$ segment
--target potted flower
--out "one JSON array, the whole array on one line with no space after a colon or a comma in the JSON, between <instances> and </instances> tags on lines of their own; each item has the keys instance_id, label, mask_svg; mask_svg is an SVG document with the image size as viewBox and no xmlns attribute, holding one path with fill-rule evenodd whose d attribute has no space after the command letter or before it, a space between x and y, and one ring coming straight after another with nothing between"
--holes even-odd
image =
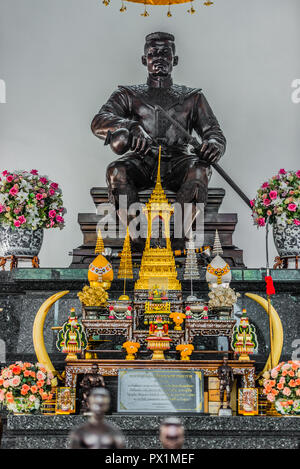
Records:
<instances>
[{"instance_id":1,"label":"potted flower","mask_svg":"<svg viewBox=\"0 0 300 469\"><path fill-rule=\"evenodd\" d=\"M135 359L135 355L140 347L140 344L136 342L131 341L127 341L121 346L126 349L127 354L126 356L126 360L133 360Z\"/></svg>"},{"instance_id":2,"label":"potted flower","mask_svg":"<svg viewBox=\"0 0 300 469\"><path fill-rule=\"evenodd\" d=\"M40 363L34 364L19 361L1 370L0 375L0 402L10 411L16 413L29 413L37 411L40 408L41 402L52 398L51 389L51 381L53 378L53 374L47 371L45 367Z\"/></svg>"},{"instance_id":3,"label":"potted flower","mask_svg":"<svg viewBox=\"0 0 300 469\"><path fill-rule=\"evenodd\" d=\"M283 415L300 415L300 361L288 361L287 363L282 362L269 372L265 372L263 375L264 379L263 383L264 387L264 391L263 392L271 403L275 403L276 410Z\"/></svg>"},{"instance_id":4,"label":"potted flower","mask_svg":"<svg viewBox=\"0 0 300 469\"><path fill-rule=\"evenodd\" d=\"M63 207L62 194L58 184L48 179L48 177L39 175L38 170L24 171L16 171L10 172L6 170L2 172L0 179L0 244L3 256L26 256L33 257L38 255L43 241L43 229L58 228L64 228L64 218L65 208Z\"/></svg>"},{"instance_id":5,"label":"potted flower","mask_svg":"<svg viewBox=\"0 0 300 469\"><path fill-rule=\"evenodd\" d=\"M258 190L255 198L250 201L252 208L252 215L255 223L258 227L265 226L267 222L273 226L274 241L280 257L296 256L300 256L300 209L299 205L300 195L300 170L294 172L280 169L277 175L262 184Z\"/></svg>"},{"instance_id":6,"label":"potted flower","mask_svg":"<svg viewBox=\"0 0 300 469\"><path fill-rule=\"evenodd\" d=\"M192 353L194 349L194 346L191 344L179 344L176 346L176 350L180 352L181 360L190 360L190 356Z\"/></svg>"}]
</instances>

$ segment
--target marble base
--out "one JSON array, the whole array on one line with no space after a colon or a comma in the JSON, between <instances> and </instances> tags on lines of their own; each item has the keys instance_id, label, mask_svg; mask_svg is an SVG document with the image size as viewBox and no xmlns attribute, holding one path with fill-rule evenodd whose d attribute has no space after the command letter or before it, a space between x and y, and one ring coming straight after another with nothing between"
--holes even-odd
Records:
<instances>
[{"instance_id":1,"label":"marble base","mask_svg":"<svg viewBox=\"0 0 300 469\"><path fill-rule=\"evenodd\" d=\"M295 449L299 447L300 433L300 420L296 418L266 417L255 416L251 417L236 416L225 418L214 416L180 416L186 430L185 449ZM2 445L2 449L61 449L68 448L69 443L68 436L72 430L86 422L87 418L83 416L55 416L51 417L41 416L17 416L9 415L4 430ZM108 415L107 420L120 428L125 436L127 449L157 449L161 448L158 435L159 423L166 417L158 415L153 416L145 415L125 415Z\"/></svg>"}]
</instances>

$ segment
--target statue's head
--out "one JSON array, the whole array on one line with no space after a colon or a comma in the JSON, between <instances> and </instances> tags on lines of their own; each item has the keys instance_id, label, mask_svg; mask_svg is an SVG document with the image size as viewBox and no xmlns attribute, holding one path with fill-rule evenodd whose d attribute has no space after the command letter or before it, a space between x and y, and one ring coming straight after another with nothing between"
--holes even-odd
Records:
<instances>
[{"instance_id":1,"label":"statue's head","mask_svg":"<svg viewBox=\"0 0 300 469\"><path fill-rule=\"evenodd\" d=\"M110 404L110 395L107 389L101 387L98 388L94 388L91 392L88 398L89 408L92 414L97 415L103 415L109 410Z\"/></svg>"},{"instance_id":2,"label":"statue's head","mask_svg":"<svg viewBox=\"0 0 300 469\"><path fill-rule=\"evenodd\" d=\"M175 39L172 34L160 32L148 34L145 39L144 54L142 57L142 61L143 65L147 66L148 73L154 77L165 77L171 74L173 67L178 64L178 56L175 55Z\"/></svg>"},{"instance_id":3,"label":"statue's head","mask_svg":"<svg viewBox=\"0 0 300 469\"><path fill-rule=\"evenodd\" d=\"M182 449L184 442L184 428L182 422L178 418L174 417L166 418L162 423L160 427L160 440L164 449Z\"/></svg>"}]
</instances>

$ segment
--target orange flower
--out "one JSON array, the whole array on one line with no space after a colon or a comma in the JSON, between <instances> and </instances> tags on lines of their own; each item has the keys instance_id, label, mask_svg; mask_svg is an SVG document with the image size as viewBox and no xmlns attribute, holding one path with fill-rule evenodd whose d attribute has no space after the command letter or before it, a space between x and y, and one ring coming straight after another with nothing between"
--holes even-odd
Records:
<instances>
[{"instance_id":1,"label":"orange flower","mask_svg":"<svg viewBox=\"0 0 300 469\"><path fill-rule=\"evenodd\" d=\"M38 380L40 381L36 381L38 382L36 383L39 388L43 387L43 386L45 382L44 380Z\"/></svg>"},{"instance_id":2,"label":"orange flower","mask_svg":"<svg viewBox=\"0 0 300 469\"><path fill-rule=\"evenodd\" d=\"M300 378L297 378L295 382L296 384L296 386L300 386Z\"/></svg>"},{"instance_id":3,"label":"orange flower","mask_svg":"<svg viewBox=\"0 0 300 469\"><path fill-rule=\"evenodd\" d=\"M272 390L271 388L271 393L275 396L279 394L279 391L274 388Z\"/></svg>"},{"instance_id":4,"label":"orange flower","mask_svg":"<svg viewBox=\"0 0 300 469\"><path fill-rule=\"evenodd\" d=\"M277 385L277 389L282 390L284 386L284 383L280 383L280 381Z\"/></svg>"},{"instance_id":5,"label":"orange flower","mask_svg":"<svg viewBox=\"0 0 300 469\"><path fill-rule=\"evenodd\" d=\"M14 366L12 368L13 373L17 375L19 375L21 372L21 367L18 365Z\"/></svg>"},{"instance_id":6,"label":"orange flower","mask_svg":"<svg viewBox=\"0 0 300 469\"><path fill-rule=\"evenodd\" d=\"M31 372L30 371L26 369L24 372L24 376L27 377L31 376Z\"/></svg>"},{"instance_id":7,"label":"orange flower","mask_svg":"<svg viewBox=\"0 0 300 469\"><path fill-rule=\"evenodd\" d=\"M296 383L294 379L291 379L289 382L289 386L294 387L296 387Z\"/></svg>"},{"instance_id":8,"label":"orange flower","mask_svg":"<svg viewBox=\"0 0 300 469\"><path fill-rule=\"evenodd\" d=\"M2 386L4 381L1 377L0 380L0 386Z\"/></svg>"},{"instance_id":9,"label":"orange flower","mask_svg":"<svg viewBox=\"0 0 300 469\"><path fill-rule=\"evenodd\" d=\"M30 377L31 375L34 379L36 377L36 373L33 371L31 371L30 373Z\"/></svg>"},{"instance_id":10,"label":"orange flower","mask_svg":"<svg viewBox=\"0 0 300 469\"><path fill-rule=\"evenodd\" d=\"M14 398L12 392L7 392L6 397L6 399L8 403L12 403L14 402Z\"/></svg>"},{"instance_id":11,"label":"orange flower","mask_svg":"<svg viewBox=\"0 0 300 469\"><path fill-rule=\"evenodd\" d=\"M48 394L46 393L42 393L41 396L43 400L47 400L48 398Z\"/></svg>"},{"instance_id":12,"label":"orange flower","mask_svg":"<svg viewBox=\"0 0 300 469\"><path fill-rule=\"evenodd\" d=\"M275 380L270 380L269 382L269 386L274 387L276 383Z\"/></svg>"},{"instance_id":13,"label":"orange flower","mask_svg":"<svg viewBox=\"0 0 300 469\"><path fill-rule=\"evenodd\" d=\"M23 385L21 389L21 394L25 396L25 394L26 396L30 388L28 385L24 384Z\"/></svg>"},{"instance_id":14,"label":"orange flower","mask_svg":"<svg viewBox=\"0 0 300 469\"><path fill-rule=\"evenodd\" d=\"M295 374L293 370L289 370L291 371L288 371L288 375L291 377L294 377L295 375Z\"/></svg>"},{"instance_id":15,"label":"orange flower","mask_svg":"<svg viewBox=\"0 0 300 469\"><path fill-rule=\"evenodd\" d=\"M286 376L288 374L286 370L283 370L282 372L282 376Z\"/></svg>"},{"instance_id":16,"label":"orange flower","mask_svg":"<svg viewBox=\"0 0 300 469\"><path fill-rule=\"evenodd\" d=\"M30 386L32 387L30 388L32 393L34 394L38 392L38 388L35 384L34 386Z\"/></svg>"}]
</instances>

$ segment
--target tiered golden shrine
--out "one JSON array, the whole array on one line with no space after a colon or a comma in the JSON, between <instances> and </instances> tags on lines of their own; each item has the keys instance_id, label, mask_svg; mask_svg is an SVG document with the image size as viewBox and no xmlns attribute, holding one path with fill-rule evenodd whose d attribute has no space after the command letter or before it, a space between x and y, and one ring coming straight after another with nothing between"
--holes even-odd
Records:
<instances>
[{"instance_id":1,"label":"tiered golden shrine","mask_svg":"<svg viewBox=\"0 0 300 469\"><path fill-rule=\"evenodd\" d=\"M147 218L147 237L139 274L139 278L135 284L135 290L150 290L156 283L160 287L168 290L181 291L181 285L177 278L177 274L174 257L171 246L170 235L170 218L173 213L173 209L166 196L161 184L160 168L161 160L161 150L160 148L156 185L144 210ZM151 242L153 239L153 223L156 219L162 226L164 234L163 238L165 245L164 247L151 247Z\"/></svg>"}]
</instances>

